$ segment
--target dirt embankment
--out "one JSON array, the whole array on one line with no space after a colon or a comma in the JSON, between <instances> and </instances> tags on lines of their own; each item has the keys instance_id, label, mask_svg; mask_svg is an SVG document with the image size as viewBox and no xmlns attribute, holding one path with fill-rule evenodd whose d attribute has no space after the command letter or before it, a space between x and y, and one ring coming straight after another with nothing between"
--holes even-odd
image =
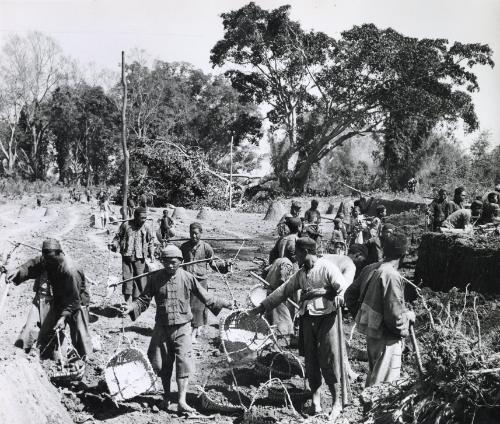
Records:
<instances>
[{"instance_id":1,"label":"dirt embankment","mask_svg":"<svg viewBox=\"0 0 500 424\"><path fill-rule=\"evenodd\" d=\"M0 339L0 349L1 353L0 364L0 422L13 424L20 423L70 423L72 420L67 410L62 406L59 392L49 381L36 355L26 355L22 350L14 348L13 344L23 324L33 296L30 283L16 288L11 288L0 317L0 329L4 335ZM47 209L30 206L35 204L35 199L25 199L24 202L10 202L0 206L0 225L2 229L2 239L0 243L0 251L5 255L12 252L7 268L13 268L31 257L36 256L39 252L24 246L15 247L9 242L22 242L37 247L41 247L41 241L47 237L63 237L71 231L78 220L78 213L75 209L56 204L49 206L52 213L46 214Z\"/></svg>"},{"instance_id":2,"label":"dirt embankment","mask_svg":"<svg viewBox=\"0 0 500 424\"><path fill-rule=\"evenodd\" d=\"M57 390L48 380L37 358L27 358L23 355L12 355L0 362L0 422L12 424L23 423L56 424L69 424L73 422L72 418L60 400L60 396Z\"/></svg>"},{"instance_id":3,"label":"dirt embankment","mask_svg":"<svg viewBox=\"0 0 500 424\"><path fill-rule=\"evenodd\" d=\"M497 236L485 235L450 235L435 233L428 233L423 235L419 249L415 275L418 282L422 280L425 285L437 291L446 291L454 287L463 289L467 286L471 290L483 293L500 293L499 277L500 273L500 241Z\"/></svg>"}]
</instances>

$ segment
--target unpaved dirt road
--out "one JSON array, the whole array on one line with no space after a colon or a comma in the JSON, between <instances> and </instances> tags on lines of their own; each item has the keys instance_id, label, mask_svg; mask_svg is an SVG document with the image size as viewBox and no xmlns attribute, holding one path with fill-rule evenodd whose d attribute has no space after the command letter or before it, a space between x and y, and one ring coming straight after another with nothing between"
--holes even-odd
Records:
<instances>
[{"instance_id":1,"label":"unpaved dirt road","mask_svg":"<svg viewBox=\"0 0 500 424\"><path fill-rule=\"evenodd\" d=\"M21 201L0 205L0 212L3 237L0 241L0 252L7 252L13 247L8 241L19 241L38 247L45 237L57 237L61 239L65 252L80 264L88 277L96 283L91 289L91 335L100 337L102 349L90 358L86 374L82 383L75 387L59 389L62 402L68 409L75 422L118 423L195 422L176 415L174 404L171 411L158 411L157 405L161 394L149 394L117 406L99 394L105 390L103 370L110 356L123 345L121 336L122 324L128 338L139 348L146 351L154 322L154 304L135 322L120 319L112 305L117 306L121 301L120 289L113 293L110 299L106 299L106 280L108 276L121 276L121 256L107 252L106 245L119 227L115 225L110 226L111 235L90 227L90 216L93 211L90 204L55 203L47 205L50 212L46 214L45 208L32 208L36 200L27 198ZM211 242L218 256L225 258L232 258L241 247L234 270L228 278L231 291L241 307L246 307L249 288L257 283L249 275L249 271L259 271L253 258L267 258L268 253L275 241L275 222L263 221L263 214L214 212L203 222L205 238L244 237L249 239L242 247L240 242ZM207 327L194 348L196 371L191 381L188 401L199 407L198 386L232 383L231 373L217 345L218 326L219 318L211 317L211 325ZM27 311L33 297L32 282L28 282L11 290L1 324L4 337L0 339L0 349L3 359L10 360L25 354L12 345L25 320ZM251 397L260 381L247 370L235 371L239 383ZM176 232L178 237L187 237L189 224L196 220L197 211L186 211L185 217L176 221ZM219 276L213 272L209 281L210 290L219 296L229 296L227 287ZM12 255L10 267L15 266L38 253L26 247L19 247ZM359 418L359 402L344 413L344 422L357 422ZM279 408L263 400L260 404L262 408L278 411L274 419L286 419L286 415L279 416ZM161 209L152 209L153 223L157 230ZM236 417L216 415L216 422L233 422ZM364 362L354 361L353 367L362 373L366 366ZM331 232L331 224L325 224L324 231L328 236ZM361 382L353 386L356 393L361 390ZM320 204L320 210L325 210L328 204ZM331 399L325 396L325 407Z\"/></svg>"}]
</instances>

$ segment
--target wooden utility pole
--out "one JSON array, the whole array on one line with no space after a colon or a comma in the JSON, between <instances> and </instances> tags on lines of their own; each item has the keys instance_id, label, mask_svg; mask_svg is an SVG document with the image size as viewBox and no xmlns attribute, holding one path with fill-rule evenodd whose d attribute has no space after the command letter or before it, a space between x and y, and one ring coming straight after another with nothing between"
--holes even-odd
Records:
<instances>
[{"instance_id":1,"label":"wooden utility pole","mask_svg":"<svg viewBox=\"0 0 500 424\"><path fill-rule=\"evenodd\" d=\"M233 169L233 135L231 135L230 152L230 168L229 197L229 211L233 210L232 209L232 189Z\"/></svg>"},{"instance_id":2,"label":"wooden utility pole","mask_svg":"<svg viewBox=\"0 0 500 424\"><path fill-rule=\"evenodd\" d=\"M129 154L127 146L127 141L126 134L127 130L126 119L127 97L127 84L125 74L125 54L123 50L122 53L121 81L122 89L122 137L121 137L124 160L124 171L122 191L123 195L122 206L122 219L128 219L128 203L127 201L128 197L129 175Z\"/></svg>"}]
</instances>

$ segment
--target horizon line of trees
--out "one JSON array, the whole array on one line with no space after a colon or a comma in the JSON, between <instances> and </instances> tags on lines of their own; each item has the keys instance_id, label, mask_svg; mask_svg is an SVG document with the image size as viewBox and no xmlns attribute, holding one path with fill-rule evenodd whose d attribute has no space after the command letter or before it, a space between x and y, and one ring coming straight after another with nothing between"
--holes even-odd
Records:
<instances>
[{"instance_id":1,"label":"horizon line of trees","mask_svg":"<svg viewBox=\"0 0 500 424\"><path fill-rule=\"evenodd\" d=\"M466 44L440 39L418 39L370 24L355 26L335 39L321 32L302 30L300 23L289 19L290 5L267 10L250 3L240 9L221 14L224 34L210 52L213 68L225 67L226 71L218 75L206 74L187 63L171 63L158 60L149 65L140 53L126 67L128 93L127 126L132 165L131 184L139 187L158 186L157 178L167 178L169 174L149 167L167 167L175 177L164 194L167 201L179 187L196 194L192 187L202 185L198 197L208 196L207 187L223 180L215 174L229 171L229 144L232 136L235 144L235 169L246 174L260 165L257 145L266 136L271 146L272 173L262 183L274 180L275 190L301 192L312 184L327 185L340 178L351 182L369 174L371 183L392 189L401 189L410 177L446 178L454 167L468 167L467 177L485 180L500 178L492 163L499 156L498 148L488 150L489 137L485 134L478 136L479 157L474 148L466 155L441 129L451 134L456 124L462 123L467 131L476 131L479 125L470 93L479 90L477 78L472 69L477 66L493 66L491 49L485 43ZM85 76L80 66L65 54L53 39L37 31L23 36L9 35L0 52L0 151L2 175L42 180L56 174L63 183L102 184L119 182L122 163L119 139L121 94L118 79L107 89L102 87L111 78L103 73L93 79ZM362 144L363 140L376 141L374 168L349 155L349 144L354 140ZM169 159L169 152L179 147L185 152ZM264 132L263 120L271 124ZM449 157L457 159L451 166Z\"/></svg>"}]
</instances>

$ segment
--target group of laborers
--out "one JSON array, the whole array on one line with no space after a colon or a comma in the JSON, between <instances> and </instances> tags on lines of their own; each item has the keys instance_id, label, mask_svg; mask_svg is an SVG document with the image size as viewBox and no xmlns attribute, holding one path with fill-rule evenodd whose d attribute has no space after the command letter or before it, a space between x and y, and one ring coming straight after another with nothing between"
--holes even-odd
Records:
<instances>
[{"instance_id":1,"label":"group of laborers","mask_svg":"<svg viewBox=\"0 0 500 424\"><path fill-rule=\"evenodd\" d=\"M463 230L470 226L500 223L500 184L494 188L496 189L486 193L483 197L479 197L471 201L470 208L466 208L467 193L464 187L455 188L453 200L449 201L447 198L447 193L446 189L442 188L438 191L438 195L431 203L428 208L427 213L429 217L432 231L441 231L443 228L449 230Z\"/></svg>"},{"instance_id":2,"label":"group of laborers","mask_svg":"<svg viewBox=\"0 0 500 424\"><path fill-rule=\"evenodd\" d=\"M306 374L313 397L313 413L322 412L320 391L323 377L333 396L334 403L330 417L334 420L341 411L340 394L340 359L338 353L339 338L335 328L338 307L342 308L344 295L349 310L354 311L358 328L366 336L370 370L367 385L399 378L402 342L415 315L404 307L403 281L397 270L407 250L407 238L381 219L378 236L384 254L381 260L365 268L368 250L365 245L352 244L348 257L338 254L318 256L316 241L307 236L299 237L302 221L299 217L287 217L288 234L277 241L266 277L270 284L269 296L250 313L257 314L266 312L282 334L291 335L294 331L293 318L296 312L286 300L293 299L299 305L299 351L305 356ZM209 294L206 283L207 268L221 269L214 257L213 249L201 239L202 225L193 222L190 226L190 240L179 247L167 242L161 246L159 254L163 267L146 279L138 278L124 285L123 293L126 302L122 307L123 315L129 315L134 320L147 309L153 297L157 305L155 325L148 350L148 356L154 369L161 378L164 389L164 408L170 403L170 380L175 363L179 397L179 411L194 411L186 402L187 385L194 366L191 359L192 338L198 328L206 323L206 308L217 314L221 308L233 308L232 301ZM92 352L92 344L88 327L89 319L88 312L89 298L83 271L65 255L58 240L45 240L42 246L42 255L24 264L7 276L7 281L18 284L28 279L46 276L46 282L53 297L41 325L38 344L44 352L57 352L55 339L51 334L69 326L72 343L82 359ZM121 225L113 245L122 255L123 277L139 275L153 258L153 233L147 222L147 210L139 206L134 212L134 219ZM207 260L183 268L181 263L201 259Z\"/></svg>"},{"instance_id":3,"label":"group of laborers","mask_svg":"<svg viewBox=\"0 0 500 424\"><path fill-rule=\"evenodd\" d=\"M232 301L215 297L208 293L206 274L209 266L222 273L228 271L228 262L217 260L210 245L201 239L202 225L193 222L190 226L190 240L178 247L170 243L163 243L159 250L159 258L163 266L159 271L123 284L123 293L125 302L122 306L122 315L129 315L134 320L147 308L154 297L156 304L155 325L148 350L148 356L153 368L161 378L164 388L162 407L168 407L170 400L170 380L175 362L179 397L178 411L193 412L192 408L185 402L189 377L193 370L191 355L192 341L200 327L207 324L207 308L216 314L223 308L230 308L234 306ZM28 351L35 343L44 357L60 360L58 346L66 347L63 330L68 326L72 345L83 362L94 351L89 329L89 307L90 298L84 273L63 251L60 242L54 239L48 239L43 242L41 255L28 261L6 275L6 282L18 284L29 279L35 279L35 297L27 320L15 345ZM154 259L154 236L147 218L147 210L141 206L134 209L134 219L123 222L110 248L122 254L122 274L125 279L143 274ZM205 263L197 263L181 268L181 262L195 261L205 259Z\"/></svg>"},{"instance_id":4,"label":"group of laborers","mask_svg":"<svg viewBox=\"0 0 500 424\"><path fill-rule=\"evenodd\" d=\"M249 313L265 314L281 335L294 335L294 315L299 314L299 353L304 356L306 375L312 395L313 413L321 413L321 387L323 378L331 393L334 400L329 420L334 421L342 409L340 394L340 367L343 362L350 377L355 378L356 374L351 370L346 357L341 361L339 355L339 337L336 327L337 311L344 303L355 318L358 331L366 337L369 368L366 386L397 380L400 376L403 341L408 334L410 325L415 319L415 314L404 306L404 281L398 270L407 252L408 246L407 237L393 226L384 222L385 210L380 209L372 231L373 248L363 244L353 243L348 254L329 254L322 257L318 254L316 241L309 236L299 237L300 220L296 204L292 204L293 212L282 221L288 228L288 234L280 237L270 254L270 265L265 272L265 277L269 285L267 298ZM335 223L337 232L342 233L343 220L339 219ZM369 251L374 263L368 264ZM293 307L293 303L298 303L298 311Z\"/></svg>"}]
</instances>

